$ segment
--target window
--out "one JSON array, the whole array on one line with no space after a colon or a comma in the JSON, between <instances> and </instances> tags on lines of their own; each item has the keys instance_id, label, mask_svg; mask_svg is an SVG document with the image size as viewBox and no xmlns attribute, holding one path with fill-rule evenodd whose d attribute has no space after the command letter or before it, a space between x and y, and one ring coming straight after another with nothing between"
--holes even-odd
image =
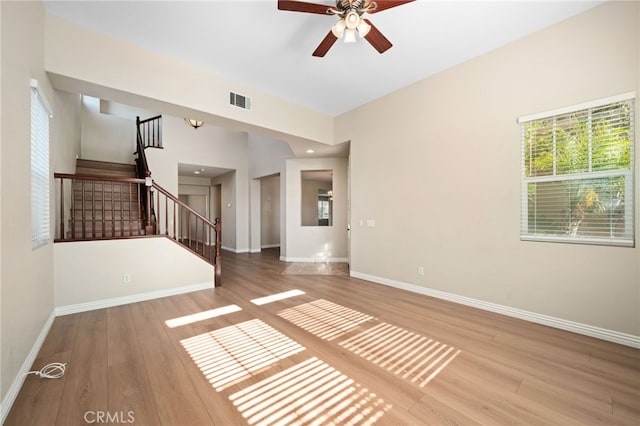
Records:
<instances>
[{"instance_id":1,"label":"window","mask_svg":"<svg viewBox=\"0 0 640 426\"><path fill-rule=\"evenodd\" d=\"M634 94L627 94L552 112L520 118L521 128L522 169L521 240L529 240L634 246L633 153L634 146L633 107Z\"/></svg>"},{"instance_id":2,"label":"window","mask_svg":"<svg viewBox=\"0 0 640 426\"><path fill-rule=\"evenodd\" d=\"M49 167L49 126L50 110L44 98L38 89L37 81L32 80L31 101L31 224L32 248L35 249L48 243L50 236L50 190Z\"/></svg>"}]
</instances>

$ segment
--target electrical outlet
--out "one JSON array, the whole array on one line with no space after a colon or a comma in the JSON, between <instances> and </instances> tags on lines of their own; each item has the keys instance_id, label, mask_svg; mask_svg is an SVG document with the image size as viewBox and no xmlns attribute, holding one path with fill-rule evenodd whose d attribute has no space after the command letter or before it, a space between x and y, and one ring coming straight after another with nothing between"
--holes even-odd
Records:
<instances>
[{"instance_id":1,"label":"electrical outlet","mask_svg":"<svg viewBox=\"0 0 640 426\"><path fill-rule=\"evenodd\" d=\"M129 273L124 273L122 277L122 282L125 284L131 283L132 279L131 274Z\"/></svg>"},{"instance_id":2,"label":"electrical outlet","mask_svg":"<svg viewBox=\"0 0 640 426\"><path fill-rule=\"evenodd\" d=\"M418 275L420 276L424 276L424 267L420 266L418 268Z\"/></svg>"}]
</instances>

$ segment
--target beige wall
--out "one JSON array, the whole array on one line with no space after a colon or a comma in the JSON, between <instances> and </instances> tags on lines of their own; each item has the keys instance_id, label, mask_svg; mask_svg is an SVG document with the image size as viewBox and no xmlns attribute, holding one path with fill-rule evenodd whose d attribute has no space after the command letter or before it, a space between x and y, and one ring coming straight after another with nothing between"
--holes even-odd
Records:
<instances>
[{"instance_id":1,"label":"beige wall","mask_svg":"<svg viewBox=\"0 0 640 426\"><path fill-rule=\"evenodd\" d=\"M210 282L213 288L213 267L166 238L143 238L145 239L97 241L56 244L54 248L55 262L55 307L62 307L124 297ZM124 273L130 274L131 282L123 283Z\"/></svg>"},{"instance_id":2,"label":"beige wall","mask_svg":"<svg viewBox=\"0 0 640 426\"><path fill-rule=\"evenodd\" d=\"M198 111L203 115L237 129L260 133L267 128L267 133L333 144L333 118L226 79L199 68L185 64L85 28L51 15L47 15L46 24L46 71L68 78L91 83L94 90L101 90L97 86L138 95L164 102L183 106ZM229 89L252 98L252 110L246 111L229 105ZM124 73L122 64L128 64Z\"/></svg>"},{"instance_id":3,"label":"beige wall","mask_svg":"<svg viewBox=\"0 0 640 426\"><path fill-rule=\"evenodd\" d=\"M438 290L488 302L625 333L640 335L639 275L640 249L630 248L527 242L519 240L520 200L520 132L516 117L631 91L640 94L639 81L638 2L611 2L465 63L336 118L336 140L351 140L352 271ZM635 209L636 230L640 228L639 209ZM366 227L366 219L376 220L376 227ZM425 268L425 276L417 276L419 265Z\"/></svg>"},{"instance_id":4,"label":"beige wall","mask_svg":"<svg viewBox=\"0 0 640 426\"><path fill-rule=\"evenodd\" d=\"M2 205L0 229L2 229L0 268L1 272L1 326L2 330L1 355L1 395L4 402L14 380L20 380L16 376L54 309L53 244L48 244L33 251L31 247L30 228L30 80L35 77L54 111L50 129L51 170L69 171L75 158L62 158L73 155L79 145L72 130L78 123L68 124L75 119L74 101L65 95L53 91L44 70L44 12L40 2L0 2L1 14L2 95L1 100L3 115L1 134L1 192ZM52 219L55 198L52 190ZM60 109L69 107L70 113L66 114ZM4 118L10 111L10 120Z\"/></svg>"},{"instance_id":5,"label":"beige wall","mask_svg":"<svg viewBox=\"0 0 640 426\"><path fill-rule=\"evenodd\" d=\"M100 110L100 100L89 96L82 96L81 143L81 158L89 160L114 162L118 163L131 164L135 163L133 154L136 150L136 116L131 116L127 119L108 114L103 114Z\"/></svg>"},{"instance_id":6,"label":"beige wall","mask_svg":"<svg viewBox=\"0 0 640 426\"><path fill-rule=\"evenodd\" d=\"M196 130L186 125L182 118L163 114L163 139L164 149L147 149L146 153L153 179L165 189L174 194L178 194L178 163L228 169L236 171L210 181L212 185L222 184L222 210L221 214L223 246L237 251L247 251L249 246L248 206L249 200L247 134L226 129L207 123Z\"/></svg>"},{"instance_id":7,"label":"beige wall","mask_svg":"<svg viewBox=\"0 0 640 426\"><path fill-rule=\"evenodd\" d=\"M286 161L285 186L284 196L286 200L285 207L286 244L281 247L281 258L288 261L345 261L348 252L347 247L347 158L320 158L318 159L291 159ZM302 170L333 170L333 189L334 203L333 226L326 227L301 225L301 174Z\"/></svg>"},{"instance_id":8,"label":"beige wall","mask_svg":"<svg viewBox=\"0 0 640 426\"><path fill-rule=\"evenodd\" d=\"M281 182L280 175L276 175L261 179L260 182L261 187L260 192L261 199L260 202L261 248L280 246L280 211L281 201L280 192Z\"/></svg>"}]
</instances>

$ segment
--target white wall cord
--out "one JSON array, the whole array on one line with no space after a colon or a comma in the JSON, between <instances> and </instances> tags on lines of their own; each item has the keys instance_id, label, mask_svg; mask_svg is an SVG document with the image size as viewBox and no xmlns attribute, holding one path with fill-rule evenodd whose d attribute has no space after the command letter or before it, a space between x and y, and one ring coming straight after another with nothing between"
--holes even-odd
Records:
<instances>
[{"instance_id":1,"label":"white wall cord","mask_svg":"<svg viewBox=\"0 0 640 426\"><path fill-rule=\"evenodd\" d=\"M24 376L31 374L33 374L42 378L53 379L61 378L65 373L66 366L68 362L61 363L57 362L53 362L44 366L40 370L36 370L25 373Z\"/></svg>"}]
</instances>

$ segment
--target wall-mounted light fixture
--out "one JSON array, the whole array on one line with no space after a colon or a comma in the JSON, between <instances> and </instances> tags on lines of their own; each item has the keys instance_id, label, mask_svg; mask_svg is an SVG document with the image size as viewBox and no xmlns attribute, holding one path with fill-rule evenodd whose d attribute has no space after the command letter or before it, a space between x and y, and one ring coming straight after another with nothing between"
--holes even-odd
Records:
<instances>
[{"instance_id":1,"label":"wall-mounted light fixture","mask_svg":"<svg viewBox=\"0 0 640 426\"><path fill-rule=\"evenodd\" d=\"M184 120L186 124L187 124L195 129L197 129L203 125L204 123L203 121L192 119L185 118Z\"/></svg>"}]
</instances>

